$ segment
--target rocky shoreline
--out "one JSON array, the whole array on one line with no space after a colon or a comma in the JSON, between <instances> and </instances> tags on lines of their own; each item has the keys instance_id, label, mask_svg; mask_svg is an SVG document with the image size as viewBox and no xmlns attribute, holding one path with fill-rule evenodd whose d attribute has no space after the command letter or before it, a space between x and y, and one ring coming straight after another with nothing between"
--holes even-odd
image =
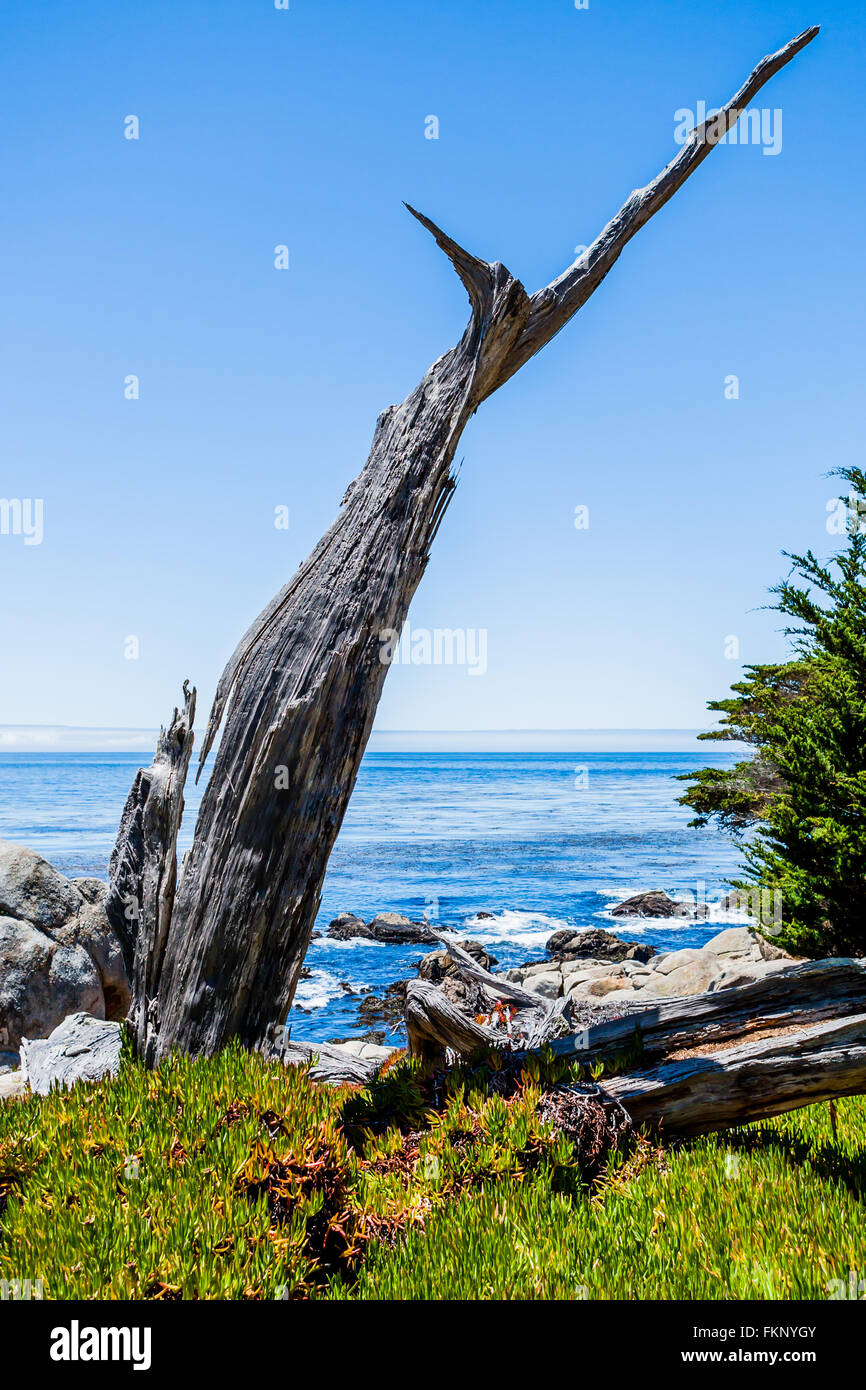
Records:
<instances>
[{"instance_id":1,"label":"rocky shoreline","mask_svg":"<svg viewBox=\"0 0 866 1390\"><path fill-rule=\"evenodd\" d=\"M106 885L95 879L67 879L39 855L23 846L0 841L0 1099L20 1093L28 1084L36 1091L117 1070L121 1022L129 1005L129 988L120 947L105 910ZM442 939L461 948L479 967L548 1001L567 999L572 1020L584 1026L622 1016L632 1005L734 987L792 965L794 961L749 925L726 927L702 946L660 952L646 942L630 941L601 928L556 931L546 942L545 958L497 972L497 958L479 942L394 912L380 912L368 922L346 911L331 921L325 935L336 940L364 939L383 944L433 946L417 963L416 975L360 994L356 1011L362 1036L335 1038L322 1045L332 1072L340 1057L361 1076L375 1069L400 1046L384 1044L387 1033L405 1035L404 1011L410 978L420 978L462 1006L465 984ZM659 889L631 897L611 909L611 917L706 919L706 905L673 900ZM294 1061L314 1056L318 1045L292 1042Z\"/></svg>"}]
</instances>

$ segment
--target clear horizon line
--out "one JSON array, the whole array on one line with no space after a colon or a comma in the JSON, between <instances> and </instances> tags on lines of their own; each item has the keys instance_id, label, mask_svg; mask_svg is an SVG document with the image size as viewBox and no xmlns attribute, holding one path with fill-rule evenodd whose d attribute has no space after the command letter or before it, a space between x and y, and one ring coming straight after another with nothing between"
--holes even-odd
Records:
<instances>
[{"instance_id":1,"label":"clear horizon line","mask_svg":"<svg viewBox=\"0 0 866 1390\"><path fill-rule=\"evenodd\" d=\"M681 732L700 733L705 726L665 725L642 726L636 725L588 726L485 726L467 727L374 729L371 734L405 735L419 734L509 733L513 734L526 733ZM0 730L44 730L51 729L95 732L124 733L158 732L159 726L140 725L128 726L100 725L78 725L58 723L0 723Z\"/></svg>"}]
</instances>

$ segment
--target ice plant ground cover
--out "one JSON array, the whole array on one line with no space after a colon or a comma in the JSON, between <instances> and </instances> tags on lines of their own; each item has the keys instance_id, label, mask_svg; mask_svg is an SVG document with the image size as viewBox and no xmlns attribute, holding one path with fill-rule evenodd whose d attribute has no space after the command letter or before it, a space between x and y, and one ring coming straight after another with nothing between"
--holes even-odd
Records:
<instances>
[{"instance_id":1,"label":"ice plant ground cover","mask_svg":"<svg viewBox=\"0 0 866 1390\"><path fill-rule=\"evenodd\" d=\"M497 1062L432 1075L417 1063L398 1060L369 1091L318 1087L305 1074L232 1047L211 1059L172 1058L152 1073L125 1059L117 1080L0 1104L0 1280L38 1285L45 1298L399 1298L822 1299L849 1295L851 1272L866 1271L866 1098L839 1100L709 1138L666 1147L639 1136L587 1174L569 1138L537 1115L541 1091L576 1076L576 1065L541 1057L504 1087Z\"/></svg>"}]
</instances>

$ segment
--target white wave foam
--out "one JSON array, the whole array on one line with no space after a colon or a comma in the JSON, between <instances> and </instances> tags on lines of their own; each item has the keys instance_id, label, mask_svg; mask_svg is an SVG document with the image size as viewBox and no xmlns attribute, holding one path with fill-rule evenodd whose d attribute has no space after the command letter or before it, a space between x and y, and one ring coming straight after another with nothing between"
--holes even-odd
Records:
<instances>
[{"instance_id":1,"label":"white wave foam","mask_svg":"<svg viewBox=\"0 0 866 1390\"><path fill-rule=\"evenodd\" d=\"M484 945L511 944L532 947L543 945L552 933L558 930L572 928L572 924L564 919L543 913L508 909L495 914L490 918L472 917L456 928L458 934L473 939Z\"/></svg>"},{"instance_id":2,"label":"white wave foam","mask_svg":"<svg viewBox=\"0 0 866 1390\"><path fill-rule=\"evenodd\" d=\"M293 1003L307 1009L316 1009L323 1008L336 998L343 996L345 992L336 976L323 969L312 969L310 976L299 981Z\"/></svg>"},{"instance_id":3,"label":"white wave foam","mask_svg":"<svg viewBox=\"0 0 866 1390\"><path fill-rule=\"evenodd\" d=\"M311 944L318 950L329 949L344 951L365 948L383 948L389 944L369 938L355 937L343 940L324 936Z\"/></svg>"}]
</instances>

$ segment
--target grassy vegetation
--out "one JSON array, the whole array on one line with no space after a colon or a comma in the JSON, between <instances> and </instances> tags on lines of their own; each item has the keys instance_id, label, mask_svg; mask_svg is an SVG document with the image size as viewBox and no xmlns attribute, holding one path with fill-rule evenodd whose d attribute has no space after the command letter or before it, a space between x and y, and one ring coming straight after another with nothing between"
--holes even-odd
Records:
<instances>
[{"instance_id":1,"label":"grassy vegetation","mask_svg":"<svg viewBox=\"0 0 866 1390\"><path fill-rule=\"evenodd\" d=\"M0 1105L0 1280L43 1281L45 1298L162 1298L825 1298L829 1281L866 1268L866 1097L837 1102L834 1138L827 1105L665 1151L643 1139L610 1158L589 1184L569 1138L536 1114L542 1086L568 1077L566 1064L543 1060L508 1085L493 1069L429 1077L416 1063L400 1061L368 1092L319 1088L304 1073L232 1048L213 1060L176 1057L153 1074L125 1060L118 1080Z\"/></svg>"}]
</instances>

